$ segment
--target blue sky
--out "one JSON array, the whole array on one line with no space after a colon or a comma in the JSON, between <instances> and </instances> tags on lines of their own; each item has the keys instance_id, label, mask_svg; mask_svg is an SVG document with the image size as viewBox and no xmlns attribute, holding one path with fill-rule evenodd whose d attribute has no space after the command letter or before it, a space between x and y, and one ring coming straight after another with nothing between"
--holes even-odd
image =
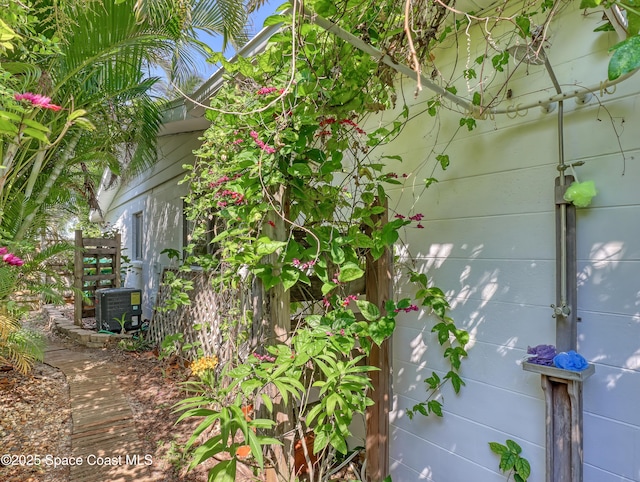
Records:
<instances>
[{"instance_id":1,"label":"blue sky","mask_svg":"<svg viewBox=\"0 0 640 482\"><path fill-rule=\"evenodd\" d=\"M250 23L248 27L250 38L262 30L265 18L274 14L276 9L286 1L284 0L267 0L261 8L251 14L249 19ZM199 39L205 42L215 51L221 51L222 47L222 38L219 36L204 36ZM212 75L218 68L218 66L209 64L207 71L202 73L202 75L205 79ZM234 50L229 46L225 52L225 56L228 58L234 55Z\"/></svg>"}]
</instances>

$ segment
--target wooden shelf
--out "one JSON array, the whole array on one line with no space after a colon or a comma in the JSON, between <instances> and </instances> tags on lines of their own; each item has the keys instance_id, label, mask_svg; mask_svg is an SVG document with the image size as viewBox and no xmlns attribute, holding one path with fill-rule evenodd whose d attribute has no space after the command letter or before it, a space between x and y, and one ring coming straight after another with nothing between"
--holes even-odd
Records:
<instances>
[{"instance_id":1,"label":"wooden shelf","mask_svg":"<svg viewBox=\"0 0 640 482\"><path fill-rule=\"evenodd\" d=\"M595 365L589 364L585 370L579 371L572 371L533 363L524 361L522 364L523 370L545 375L550 377L568 380L579 381L581 382L585 380L595 373Z\"/></svg>"}]
</instances>

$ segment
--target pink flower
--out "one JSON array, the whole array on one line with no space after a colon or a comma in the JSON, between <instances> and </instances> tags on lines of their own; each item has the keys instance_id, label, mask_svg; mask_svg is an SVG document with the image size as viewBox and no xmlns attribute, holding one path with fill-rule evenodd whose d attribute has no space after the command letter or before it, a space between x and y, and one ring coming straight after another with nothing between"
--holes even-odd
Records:
<instances>
[{"instance_id":1,"label":"pink flower","mask_svg":"<svg viewBox=\"0 0 640 482\"><path fill-rule=\"evenodd\" d=\"M22 94L16 93L14 97L16 101L20 101L24 100L30 102L33 106L40 107L48 109L55 111L61 111L62 107L51 103L51 98L42 95L29 92L26 92Z\"/></svg>"},{"instance_id":2,"label":"pink flower","mask_svg":"<svg viewBox=\"0 0 640 482\"><path fill-rule=\"evenodd\" d=\"M417 221L421 221L424 217L424 215L420 213L418 213L414 215L409 217L410 220Z\"/></svg>"},{"instance_id":3,"label":"pink flower","mask_svg":"<svg viewBox=\"0 0 640 482\"><path fill-rule=\"evenodd\" d=\"M324 307L330 307L331 305L329 301L326 297L323 297L322 302Z\"/></svg>"},{"instance_id":4,"label":"pink flower","mask_svg":"<svg viewBox=\"0 0 640 482\"><path fill-rule=\"evenodd\" d=\"M424 226L420 223L416 225L416 228L420 229L424 229Z\"/></svg>"},{"instance_id":5,"label":"pink flower","mask_svg":"<svg viewBox=\"0 0 640 482\"><path fill-rule=\"evenodd\" d=\"M319 123L320 128L321 127L325 127L324 126L333 124L337 121L333 118L328 118L323 120Z\"/></svg>"},{"instance_id":6,"label":"pink flower","mask_svg":"<svg viewBox=\"0 0 640 482\"><path fill-rule=\"evenodd\" d=\"M256 131L252 131L251 130L250 135L254 140L255 142L261 149L269 154L272 154L276 152L275 148L272 147L267 145L263 141L259 139L259 135Z\"/></svg>"},{"instance_id":7,"label":"pink flower","mask_svg":"<svg viewBox=\"0 0 640 482\"><path fill-rule=\"evenodd\" d=\"M350 295L346 297L343 303L343 306L346 307L350 304L351 301L357 301L358 299L357 295Z\"/></svg>"},{"instance_id":8,"label":"pink flower","mask_svg":"<svg viewBox=\"0 0 640 482\"><path fill-rule=\"evenodd\" d=\"M268 220L267 223L274 228L276 227L275 223L271 220Z\"/></svg>"},{"instance_id":9,"label":"pink flower","mask_svg":"<svg viewBox=\"0 0 640 482\"><path fill-rule=\"evenodd\" d=\"M283 90L280 90L274 87L262 87L255 93L258 95L265 95L278 91L282 94Z\"/></svg>"},{"instance_id":10,"label":"pink flower","mask_svg":"<svg viewBox=\"0 0 640 482\"><path fill-rule=\"evenodd\" d=\"M3 255L3 261L10 265L15 266L21 266L25 263L22 259L11 253L7 253Z\"/></svg>"},{"instance_id":11,"label":"pink flower","mask_svg":"<svg viewBox=\"0 0 640 482\"><path fill-rule=\"evenodd\" d=\"M404 215L400 214L396 214L394 217L398 219L405 219L406 217Z\"/></svg>"},{"instance_id":12,"label":"pink flower","mask_svg":"<svg viewBox=\"0 0 640 482\"><path fill-rule=\"evenodd\" d=\"M0 247L0 255L4 255L4 254L8 253L8 249L5 247Z\"/></svg>"}]
</instances>

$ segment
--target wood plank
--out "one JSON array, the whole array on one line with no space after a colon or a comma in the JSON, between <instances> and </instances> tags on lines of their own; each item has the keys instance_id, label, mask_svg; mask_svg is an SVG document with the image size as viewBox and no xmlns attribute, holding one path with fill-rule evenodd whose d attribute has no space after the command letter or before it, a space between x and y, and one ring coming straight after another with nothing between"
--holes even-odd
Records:
<instances>
[{"instance_id":1,"label":"wood plank","mask_svg":"<svg viewBox=\"0 0 640 482\"><path fill-rule=\"evenodd\" d=\"M83 247L87 248L90 247L110 247L112 248L120 246L119 241L116 236L116 238L83 238Z\"/></svg>"},{"instance_id":2,"label":"wood plank","mask_svg":"<svg viewBox=\"0 0 640 482\"><path fill-rule=\"evenodd\" d=\"M374 401L374 405L367 408L365 419L366 423L366 438L367 478L368 482L378 482L384 479L389 473L389 423L390 401L391 367L391 345L390 340L385 340L379 347L373 343L369 356L368 365L380 368L380 370L369 373L373 387L369 394L370 398ZM367 300L376 305L384 315L384 303L391 298L391 256L388 248L379 259L374 260L370 253L367 253L365 275L367 290ZM388 207L385 199L384 203L385 211L380 217L383 226L388 220Z\"/></svg>"},{"instance_id":3,"label":"wood plank","mask_svg":"<svg viewBox=\"0 0 640 482\"><path fill-rule=\"evenodd\" d=\"M94 255L99 256L116 255L118 251L117 248L85 248L83 252L85 258Z\"/></svg>"},{"instance_id":4,"label":"wood plank","mask_svg":"<svg viewBox=\"0 0 640 482\"><path fill-rule=\"evenodd\" d=\"M105 280L114 281L117 279L117 275L114 273L110 273L112 274L106 274L86 275L82 278L86 282L90 282L101 281Z\"/></svg>"},{"instance_id":5,"label":"wood plank","mask_svg":"<svg viewBox=\"0 0 640 482\"><path fill-rule=\"evenodd\" d=\"M83 257L81 249L82 247L82 230L75 230L74 271L74 288L79 291L81 291L83 287L82 277L83 273ZM82 297L76 293L74 296L74 324L80 326L82 322L82 314L83 302Z\"/></svg>"}]
</instances>

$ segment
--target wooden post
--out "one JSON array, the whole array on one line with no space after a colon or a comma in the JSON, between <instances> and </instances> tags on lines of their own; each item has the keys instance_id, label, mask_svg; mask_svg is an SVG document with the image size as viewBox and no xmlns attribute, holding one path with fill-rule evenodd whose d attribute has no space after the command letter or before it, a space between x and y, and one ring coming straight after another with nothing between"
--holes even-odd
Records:
<instances>
[{"instance_id":1,"label":"wooden post","mask_svg":"<svg viewBox=\"0 0 640 482\"><path fill-rule=\"evenodd\" d=\"M522 364L524 370L541 373L541 382L545 398L546 418L546 482L583 482L583 417L582 396L583 382L595 372L595 366L590 364L587 369L580 372L559 369L526 362Z\"/></svg>"},{"instance_id":2,"label":"wooden post","mask_svg":"<svg viewBox=\"0 0 640 482\"><path fill-rule=\"evenodd\" d=\"M82 312L83 302L82 298L83 282L83 275L84 271L83 262L83 255L82 230L75 230L74 271L74 324L80 326L82 321Z\"/></svg>"},{"instance_id":3,"label":"wooden post","mask_svg":"<svg viewBox=\"0 0 640 482\"><path fill-rule=\"evenodd\" d=\"M293 405L285 406L281 396L275 393L270 394L274 400L275 421L278 423L276 436L283 437L284 446L275 446L273 450L276 467L265 470L266 482L294 481L293 444ZM267 308L262 312L270 318L264 322L268 325L267 332L270 343L289 344L291 333L290 298L290 290L285 290L283 284L279 283L268 291L263 297L267 304ZM288 228L283 218L288 216L286 187L282 186L274 196L274 200L281 205L281 213L272 213L268 219L274 224L267 223L263 232L273 241L286 241L288 237ZM273 275L278 275L278 255L275 253L266 257L267 264L271 264L274 270Z\"/></svg>"},{"instance_id":4,"label":"wooden post","mask_svg":"<svg viewBox=\"0 0 640 482\"><path fill-rule=\"evenodd\" d=\"M115 276L114 282L114 287L118 288L121 287L121 273L120 275L121 267L121 233L117 232L115 236L115 252L112 259L112 269Z\"/></svg>"},{"instance_id":5,"label":"wooden post","mask_svg":"<svg viewBox=\"0 0 640 482\"><path fill-rule=\"evenodd\" d=\"M384 479L389 473L389 427L391 368L391 339L387 339L379 347L373 343L369 357L368 364L381 369L370 373L373 389L369 394L375 404L367 408L366 415L366 441L367 481L372 482L378 482ZM376 305L384 314L384 306L386 301L391 298L392 281L392 262L391 254L388 249L379 259L374 261L371 255L367 254L365 275L367 300ZM388 222L388 214L387 203L385 199L385 212L379 217L382 224Z\"/></svg>"}]
</instances>

